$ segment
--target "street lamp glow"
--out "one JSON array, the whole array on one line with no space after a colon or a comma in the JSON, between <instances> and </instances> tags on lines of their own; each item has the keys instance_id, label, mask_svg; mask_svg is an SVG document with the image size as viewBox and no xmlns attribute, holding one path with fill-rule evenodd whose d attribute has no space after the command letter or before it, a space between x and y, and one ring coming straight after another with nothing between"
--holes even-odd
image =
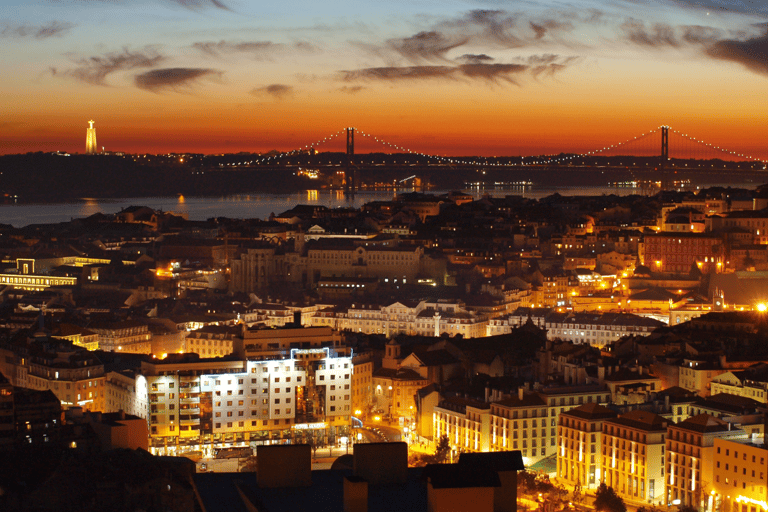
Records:
<instances>
[{"instance_id":1,"label":"street lamp glow","mask_svg":"<svg viewBox=\"0 0 768 512\"><path fill-rule=\"evenodd\" d=\"M767 309L768 311L768 306L764 303L760 303L758 304L757 305L757 310L760 312L766 312Z\"/></svg>"}]
</instances>

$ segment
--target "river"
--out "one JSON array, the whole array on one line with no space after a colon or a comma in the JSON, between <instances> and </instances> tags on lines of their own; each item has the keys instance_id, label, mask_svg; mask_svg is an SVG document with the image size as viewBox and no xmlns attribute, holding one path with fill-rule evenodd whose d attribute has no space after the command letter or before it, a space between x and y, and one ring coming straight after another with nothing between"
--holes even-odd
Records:
<instances>
[{"instance_id":1,"label":"river","mask_svg":"<svg viewBox=\"0 0 768 512\"><path fill-rule=\"evenodd\" d=\"M341 190L309 190L290 194L262 194L232 195L224 197L149 197L110 199L90 198L58 203L8 203L0 205L0 223L21 227L31 224L43 224L67 222L74 218L86 217L97 213L114 214L129 206L145 206L159 210L187 214L190 220L204 220L216 217L267 219L271 213L279 214L299 204L316 204L331 207L351 207L360 208L363 204L373 201L385 201L395 198L395 192L391 190L365 191L357 193L349 199ZM644 195L648 192L639 188L585 187L562 189L555 187L525 186L510 186L490 189L472 188L464 190L478 199L487 193L493 196L517 195L538 199L558 192L563 195L592 195L615 194L620 195L639 194ZM429 191L434 194L441 194L447 191ZM410 191L401 189L401 193Z\"/></svg>"}]
</instances>

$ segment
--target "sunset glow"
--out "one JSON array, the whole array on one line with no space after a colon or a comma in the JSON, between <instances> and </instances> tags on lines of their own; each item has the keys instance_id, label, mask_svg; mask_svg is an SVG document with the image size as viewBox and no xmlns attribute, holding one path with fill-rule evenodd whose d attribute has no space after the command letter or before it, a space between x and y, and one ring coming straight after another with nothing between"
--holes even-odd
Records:
<instances>
[{"instance_id":1,"label":"sunset glow","mask_svg":"<svg viewBox=\"0 0 768 512\"><path fill-rule=\"evenodd\" d=\"M313 143L349 125L415 151L445 155L526 155L565 151L586 152L667 124L686 134L768 160L766 102L768 86L768 9L764 4L707 0L575 0L571 2L373 1L318 3L303 0L269 4L231 0L127 0L92 2L36 0L7 10L0 20L0 37L3 43L0 154L58 150L83 153L87 121L94 119L100 145L113 152L257 152L292 149ZM356 151L393 151L369 138L359 137ZM341 151L345 140L338 137L317 150Z\"/></svg>"}]
</instances>

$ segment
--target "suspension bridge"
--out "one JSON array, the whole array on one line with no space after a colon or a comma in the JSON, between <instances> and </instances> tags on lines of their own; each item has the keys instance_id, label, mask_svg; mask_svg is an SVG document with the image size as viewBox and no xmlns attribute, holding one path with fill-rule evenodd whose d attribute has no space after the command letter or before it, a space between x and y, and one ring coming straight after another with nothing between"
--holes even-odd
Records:
<instances>
[{"instance_id":1,"label":"suspension bridge","mask_svg":"<svg viewBox=\"0 0 768 512\"><path fill-rule=\"evenodd\" d=\"M497 176L504 171L527 169L531 171L555 168L624 170L631 180L641 181L652 173L655 180L662 182L664 187L675 182L674 175L687 172L703 172L727 174L767 171L768 160L704 140L666 125L662 125L644 133L581 153L565 152L554 155L544 155L509 157L455 157L426 153L384 139L378 136L353 127L345 127L312 143L287 151L220 165L232 169L252 167L293 166L300 165L322 167L331 166L342 169L335 171L344 175L344 188L346 192L353 192L360 187L358 172L362 169L385 164L376 155L387 153L396 155L401 158L390 159L387 165L396 167L431 166L455 168L474 168L492 171ZM355 154L355 137L366 142L370 152ZM416 176L412 175L403 180L394 180L404 182ZM345 139L345 146L339 147ZM322 155L336 155L331 158Z\"/></svg>"}]
</instances>

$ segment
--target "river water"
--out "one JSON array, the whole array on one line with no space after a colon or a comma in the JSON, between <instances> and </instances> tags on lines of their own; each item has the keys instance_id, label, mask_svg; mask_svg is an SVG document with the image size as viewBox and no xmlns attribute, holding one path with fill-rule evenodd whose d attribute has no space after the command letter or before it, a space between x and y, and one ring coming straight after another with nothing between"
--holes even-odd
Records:
<instances>
[{"instance_id":1,"label":"river water","mask_svg":"<svg viewBox=\"0 0 768 512\"><path fill-rule=\"evenodd\" d=\"M65 222L99 213L110 214L116 213L129 206L146 206L154 209L187 214L190 220L204 220L216 217L267 219L271 213L279 214L299 204L325 205L331 208L342 207L360 208L363 204L373 201L392 200L395 196L394 190L367 191L359 192L349 199L341 190L308 190L301 192L286 194L260 194L234 195L222 197L154 197L107 199L88 198L60 203L13 203L0 205L0 224L10 224L16 227L22 227L31 224L43 224ZM596 195L611 194L624 195L635 194L646 195L648 191L637 188L587 187L560 189L555 187L525 186L510 186L491 189L471 188L464 191L478 198L488 194L492 196L518 195L538 199L558 192L562 195ZM441 194L447 191L429 191L434 194ZM401 193L410 191L401 189Z\"/></svg>"}]
</instances>

